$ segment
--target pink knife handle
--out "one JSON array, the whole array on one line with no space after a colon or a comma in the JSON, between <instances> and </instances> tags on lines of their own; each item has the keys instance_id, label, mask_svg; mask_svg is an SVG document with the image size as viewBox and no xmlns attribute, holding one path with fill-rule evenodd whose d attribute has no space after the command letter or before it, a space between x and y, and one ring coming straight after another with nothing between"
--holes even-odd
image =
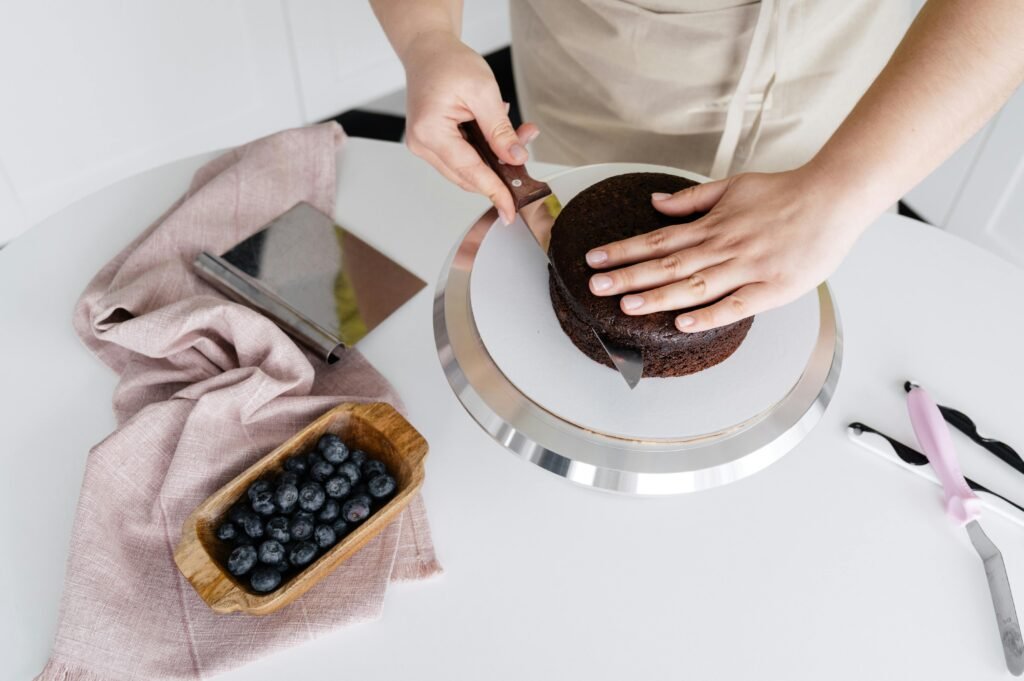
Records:
<instances>
[{"instance_id":1,"label":"pink knife handle","mask_svg":"<svg viewBox=\"0 0 1024 681\"><path fill-rule=\"evenodd\" d=\"M979 517L981 509L981 501L968 486L960 469L949 429L937 405L922 388L915 386L908 393L908 408L911 421L917 440L943 486L945 494L946 511L950 518L959 525L963 525Z\"/></svg>"}]
</instances>

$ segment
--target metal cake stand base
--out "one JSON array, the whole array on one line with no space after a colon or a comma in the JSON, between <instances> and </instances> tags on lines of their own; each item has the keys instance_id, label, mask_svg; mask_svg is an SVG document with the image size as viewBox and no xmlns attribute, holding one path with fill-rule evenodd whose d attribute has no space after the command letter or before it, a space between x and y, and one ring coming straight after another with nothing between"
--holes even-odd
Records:
<instances>
[{"instance_id":1,"label":"metal cake stand base","mask_svg":"<svg viewBox=\"0 0 1024 681\"><path fill-rule=\"evenodd\" d=\"M722 485L760 471L796 446L821 418L832 397L839 377L842 355L841 327L833 298L826 283L818 287L820 329L805 370L790 391L769 409L725 430L679 439L635 440L599 433L558 417L520 391L499 369L483 344L473 316L470 295L470 276L480 244L499 216L492 208L473 224L453 250L441 273L434 300L434 327L437 350L445 375L460 402L481 427L512 453L555 474L587 487L635 495L660 495L690 492ZM635 164L616 164L620 172L652 168Z\"/></svg>"}]
</instances>

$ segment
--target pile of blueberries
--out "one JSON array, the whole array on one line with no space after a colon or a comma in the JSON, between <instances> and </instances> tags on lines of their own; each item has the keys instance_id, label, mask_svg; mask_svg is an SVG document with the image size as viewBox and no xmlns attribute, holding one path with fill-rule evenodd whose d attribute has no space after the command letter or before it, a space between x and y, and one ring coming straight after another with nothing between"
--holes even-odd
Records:
<instances>
[{"instance_id":1,"label":"pile of blueberries","mask_svg":"<svg viewBox=\"0 0 1024 681\"><path fill-rule=\"evenodd\" d=\"M397 484L382 461L371 458L362 450L350 450L337 435L327 434L319 439L316 450L288 458L283 465L284 471L274 479L259 479L248 488L247 497L233 506L215 532L218 539L233 547L226 564L228 571L238 578L246 578L254 592L265 593L275 590L281 583L302 570L343 538L389 500L396 492Z\"/></svg>"}]
</instances>

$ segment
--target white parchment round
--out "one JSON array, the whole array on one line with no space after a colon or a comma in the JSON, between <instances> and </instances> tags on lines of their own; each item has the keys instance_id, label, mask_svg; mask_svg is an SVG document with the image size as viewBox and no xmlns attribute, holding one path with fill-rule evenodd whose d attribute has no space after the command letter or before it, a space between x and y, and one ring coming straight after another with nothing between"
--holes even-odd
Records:
<instances>
[{"instance_id":1,"label":"white parchment round","mask_svg":"<svg viewBox=\"0 0 1024 681\"><path fill-rule=\"evenodd\" d=\"M677 378L644 378L632 392L615 370L594 362L579 351L562 331L550 303L545 257L520 220L509 226L496 224L486 236L476 256L470 279L471 306L481 339L500 370L522 392L550 412L585 428L631 439L667 439L692 437L724 430L768 410L789 392L806 367L819 330L819 303L815 290L787 306L757 316L744 342L732 356L720 364L693 375ZM669 169L633 164L609 164L586 167L554 179L550 184L563 203L584 188L605 177L622 173Z\"/></svg>"}]
</instances>

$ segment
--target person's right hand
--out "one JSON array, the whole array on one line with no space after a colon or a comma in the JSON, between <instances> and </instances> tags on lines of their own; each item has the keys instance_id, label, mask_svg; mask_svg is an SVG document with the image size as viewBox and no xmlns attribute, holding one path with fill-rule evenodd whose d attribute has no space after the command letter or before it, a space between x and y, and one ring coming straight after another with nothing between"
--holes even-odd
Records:
<instances>
[{"instance_id":1,"label":"person's right hand","mask_svg":"<svg viewBox=\"0 0 1024 681\"><path fill-rule=\"evenodd\" d=\"M498 177L482 160L460 133L458 124L476 119L496 155L507 164L522 165L528 157L525 145L540 133L534 124L524 123L517 132L511 124L494 75L483 58L450 33L437 31L420 35L403 55L407 79L407 116L406 143L411 151L428 162L446 177L465 190L482 194L490 199L505 222L510 223L516 212L511 194Z\"/></svg>"}]
</instances>

